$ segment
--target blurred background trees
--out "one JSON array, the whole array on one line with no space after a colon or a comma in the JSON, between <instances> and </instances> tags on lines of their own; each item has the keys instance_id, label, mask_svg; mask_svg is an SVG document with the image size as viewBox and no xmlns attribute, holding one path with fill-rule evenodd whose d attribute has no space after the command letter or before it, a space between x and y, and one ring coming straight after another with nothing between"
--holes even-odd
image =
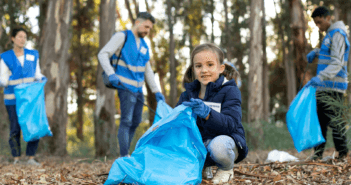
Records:
<instances>
[{"instance_id":1,"label":"blurred background trees","mask_svg":"<svg viewBox=\"0 0 351 185\"><path fill-rule=\"evenodd\" d=\"M265 129L267 125L277 126L285 123L285 115L291 102L300 89L300 83L304 84L315 75L316 61L307 68L306 54L313 48L318 47L323 36L319 33L310 16L314 8L320 5L329 6L334 20L342 20L347 25L351 25L350 2L339 0L179 0L126 0L122 1L110 0L1 0L0 5L0 53L12 48L10 37L11 30L18 25L28 30L28 47L40 50L40 63L43 74L49 78L45 88L47 113L54 137L44 139L40 144L40 151L56 155L66 155L75 153L96 156L118 156L117 135L120 109L117 94L103 85L101 77L102 69L97 60L97 54L115 32L131 28L138 12L143 11L150 11L156 19L156 24L147 39L151 56L150 62L155 73L157 83L166 98L166 102L174 107L184 89L181 84L184 72L190 61L190 54L196 45L206 42L213 42L223 50L227 61L233 63L241 74L242 85L240 89L242 94L243 124L245 126L249 142L256 143L264 138ZM7 114L3 101L3 95L0 93L0 151L6 150L9 130ZM137 131L133 144L152 123L154 114L144 106L143 122ZM155 98L146 84L144 91L147 104L155 110L157 105ZM347 92L348 100L351 103L351 93Z\"/></svg>"}]
</instances>

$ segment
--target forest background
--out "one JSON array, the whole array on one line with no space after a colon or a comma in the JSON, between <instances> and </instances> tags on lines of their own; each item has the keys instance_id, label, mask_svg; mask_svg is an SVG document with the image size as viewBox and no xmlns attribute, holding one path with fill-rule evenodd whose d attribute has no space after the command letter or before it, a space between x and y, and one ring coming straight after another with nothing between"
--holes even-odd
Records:
<instances>
[{"instance_id":1,"label":"forest background","mask_svg":"<svg viewBox=\"0 0 351 185\"><path fill-rule=\"evenodd\" d=\"M250 150L293 149L293 143L286 126L285 116L290 104L300 89L316 72L316 60L308 67L306 56L309 51L319 46L324 35L320 33L310 17L313 9L321 4L329 7L334 21L343 20L350 34L351 16L351 3L342 0L179 0L49 0L0 0L0 53L12 48L10 34L13 28L20 26L28 29L28 40L27 47L37 49L40 54L40 64L42 72L48 79L45 89L47 116L54 136L42 139L39 148L39 153L61 156L83 157L119 157L117 137L120 113L119 100L115 91L108 89L103 85L101 75L102 69L98 62L97 54L115 32L131 28L138 12L143 11L150 11L157 20L152 31L146 40L151 51L151 62L158 85L165 97L168 104L174 107L184 89L181 84L184 72L190 61L190 53L196 45L207 42L215 43L223 49L227 60L234 64L241 74L242 84L241 90L242 96L243 121ZM8 143L9 123L1 88L0 99L0 155L10 155ZM154 115L148 108L144 107L142 122L138 128L132 143L131 153L139 137L152 125ZM146 103L155 110L157 105L154 96L146 84L144 88ZM351 102L351 93L348 89L345 101L346 106ZM343 119L349 124L349 113ZM349 59L348 68L351 69L351 63ZM331 147L331 139L326 146ZM349 109L345 107L347 114Z\"/></svg>"}]
</instances>

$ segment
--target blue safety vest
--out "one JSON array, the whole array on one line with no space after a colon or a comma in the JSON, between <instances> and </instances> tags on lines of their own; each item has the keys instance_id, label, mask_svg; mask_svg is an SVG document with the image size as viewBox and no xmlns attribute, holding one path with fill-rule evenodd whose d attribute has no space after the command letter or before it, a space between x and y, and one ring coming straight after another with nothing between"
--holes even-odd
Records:
<instances>
[{"instance_id":1,"label":"blue safety vest","mask_svg":"<svg viewBox=\"0 0 351 185\"><path fill-rule=\"evenodd\" d=\"M36 70L37 62L38 58L39 60L39 55L37 50L34 50L24 49L24 61L23 68L21 65L13 50L9 50L1 54L1 59L3 59L5 63L11 72L11 76L9 78L8 85L4 90L4 99L5 105L15 105L16 101L14 91L14 87L22 83L26 83L33 82L34 80Z\"/></svg>"},{"instance_id":2,"label":"blue safety vest","mask_svg":"<svg viewBox=\"0 0 351 185\"><path fill-rule=\"evenodd\" d=\"M347 38L347 34L341 29L333 29L327 33L322 43L319 54L319 59L317 69L317 75L327 67L329 66L327 65L332 65L331 54L332 42L332 38L335 33L338 32L344 36L345 42L346 44L345 49L345 53L342 60L343 62L343 66L341 69L334 78L330 79L324 79L323 84L322 86L318 87L318 89L327 89L342 92L346 91L348 86L347 77L348 73L347 72L347 66L349 54L350 46L350 44Z\"/></svg>"},{"instance_id":3,"label":"blue safety vest","mask_svg":"<svg viewBox=\"0 0 351 185\"><path fill-rule=\"evenodd\" d=\"M123 33L127 33L126 38L127 38L125 42L124 46L121 51L121 57L119 61L118 58L115 54L109 59L112 60L113 67L117 69L116 72L117 75L125 87L134 92L142 92L142 87L144 83L144 79L145 67L150 58L149 55L149 50L147 45L144 39L140 37L140 46L138 50L136 42L134 35L130 29ZM124 86L118 86L119 89L124 89Z\"/></svg>"}]
</instances>

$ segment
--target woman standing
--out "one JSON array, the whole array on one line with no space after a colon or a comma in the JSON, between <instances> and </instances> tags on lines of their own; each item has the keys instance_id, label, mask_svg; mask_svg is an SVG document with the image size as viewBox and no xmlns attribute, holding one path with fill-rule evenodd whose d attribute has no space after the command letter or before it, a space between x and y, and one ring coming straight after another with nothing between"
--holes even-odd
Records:
<instances>
[{"instance_id":1,"label":"woman standing","mask_svg":"<svg viewBox=\"0 0 351 185\"><path fill-rule=\"evenodd\" d=\"M42 80L46 78L45 76L41 74L39 63L39 55L37 50L32 50L24 48L27 40L27 33L25 29L21 28L17 28L12 31L11 35L11 39L13 44L13 49L5 52L1 54L0 69L0 85L5 87L4 92L4 100L7 111L9 116L10 122L10 135L9 142L11 149L12 156L14 157L14 164L19 163L19 159L21 155L20 138L21 134L21 130L16 112L16 98L14 92L14 87L20 84L33 82L36 80ZM39 166L40 165L34 158L36 151L38 146L39 140L36 141L28 142L26 152L26 154L29 158L27 164Z\"/></svg>"}]
</instances>

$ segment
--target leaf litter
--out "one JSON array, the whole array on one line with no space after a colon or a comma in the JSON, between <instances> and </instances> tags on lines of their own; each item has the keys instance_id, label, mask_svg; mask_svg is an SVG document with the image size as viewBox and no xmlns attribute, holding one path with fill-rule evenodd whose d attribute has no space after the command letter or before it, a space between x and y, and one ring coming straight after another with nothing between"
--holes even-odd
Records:
<instances>
[{"instance_id":1,"label":"leaf litter","mask_svg":"<svg viewBox=\"0 0 351 185\"><path fill-rule=\"evenodd\" d=\"M226 185L241 184L273 184L277 185L294 184L330 184L351 185L351 158L348 157L342 160L330 159L327 161L310 161L288 162L273 162L269 163L259 162L253 162L246 160L234 166L234 178L228 183L221 183ZM40 157L41 166L39 167L26 165L25 162L14 165L6 160L2 160L0 155L0 185L5 184L17 184L21 185L38 184L56 184L60 185L69 184L79 184L90 185L103 184L107 178L108 173L115 159L107 160L100 160L88 158L82 159L74 159L67 157L63 158L59 157ZM203 179L201 185L212 185L211 181ZM212 169L215 174L216 167L213 167Z\"/></svg>"}]
</instances>

